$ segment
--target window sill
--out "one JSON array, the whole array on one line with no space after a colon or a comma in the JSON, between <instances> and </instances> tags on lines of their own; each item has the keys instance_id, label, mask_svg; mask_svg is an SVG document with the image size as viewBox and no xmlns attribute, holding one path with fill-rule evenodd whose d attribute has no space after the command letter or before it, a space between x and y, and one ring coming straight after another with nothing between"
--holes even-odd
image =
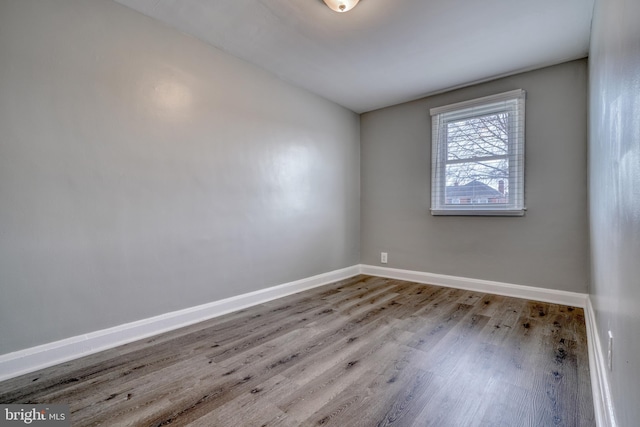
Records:
<instances>
[{"instance_id":1,"label":"window sill","mask_svg":"<svg viewBox=\"0 0 640 427\"><path fill-rule=\"evenodd\" d=\"M431 215L434 216L524 216L526 209L493 210L489 209L479 209L431 209Z\"/></svg>"}]
</instances>

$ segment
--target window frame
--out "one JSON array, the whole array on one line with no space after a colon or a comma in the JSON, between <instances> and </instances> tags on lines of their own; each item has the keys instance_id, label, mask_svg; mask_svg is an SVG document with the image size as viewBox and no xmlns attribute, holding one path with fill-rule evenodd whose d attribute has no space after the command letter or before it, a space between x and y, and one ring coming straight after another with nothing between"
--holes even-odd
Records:
<instances>
[{"instance_id":1,"label":"window frame","mask_svg":"<svg viewBox=\"0 0 640 427\"><path fill-rule=\"evenodd\" d=\"M524 216L526 209L524 201L525 133L525 107L526 91L519 89L507 92L430 109L432 124L432 133L431 137L432 153L431 212L434 216L443 215L476 216ZM472 203L468 204L446 204L446 169L448 164L459 163L465 163L464 160L485 159L484 157L471 157L467 159L457 159L452 161L448 158L447 123L504 112L515 117L515 120L509 120L507 129L508 139L507 155L493 155L493 159L506 157L509 162L508 178L510 191L508 203L502 204L487 203L483 204ZM492 160L491 155L485 158Z\"/></svg>"}]
</instances>

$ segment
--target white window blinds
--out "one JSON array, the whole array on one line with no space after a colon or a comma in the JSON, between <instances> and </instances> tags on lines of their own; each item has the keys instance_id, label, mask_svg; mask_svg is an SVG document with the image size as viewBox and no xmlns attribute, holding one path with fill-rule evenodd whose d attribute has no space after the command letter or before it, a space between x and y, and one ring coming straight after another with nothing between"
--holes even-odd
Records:
<instances>
[{"instance_id":1,"label":"white window blinds","mask_svg":"<svg viewBox=\"0 0 640 427\"><path fill-rule=\"evenodd\" d=\"M524 214L524 158L525 90L515 90L509 92L446 106L431 109L432 123L432 204L431 211L433 215L496 215L519 216Z\"/></svg>"}]
</instances>

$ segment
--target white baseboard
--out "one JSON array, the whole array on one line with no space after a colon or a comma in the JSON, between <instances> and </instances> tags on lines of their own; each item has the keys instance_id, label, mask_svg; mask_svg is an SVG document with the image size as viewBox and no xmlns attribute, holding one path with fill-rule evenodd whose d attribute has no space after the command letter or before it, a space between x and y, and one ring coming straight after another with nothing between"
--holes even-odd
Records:
<instances>
[{"instance_id":1,"label":"white baseboard","mask_svg":"<svg viewBox=\"0 0 640 427\"><path fill-rule=\"evenodd\" d=\"M6 354L0 356L0 381L11 378L122 345L131 342L206 320L261 303L358 275L361 269L356 265L291 282L205 304L117 326Z\"/></svg>"},{"instance_id":2,"label":"white baseboard","mask_svg":"<svg viewBox=\"0 0 640 427\"><path fill-rule=\"evenodd\" d=\"M616 427L615 415L609 383L607 361L600 341L595 317L595 313L590 298L588 298L585 313L589 359L589 364L596 421L598 427Z\"/></svg>"},{"instance_id":3,"label":"white baseboard","mask_svg":"<svg viewBox=\"0 0 640 427\"><path fill-rule=\"evenodd\" d=\"M588 294L577 293L475 279L384 267L367 265L360 265L360 270L362 274L384 277L475 291L528 299L583 308L585 312L585 319L587 335L590 375L597 427L616 427L615 415L612 398L610 391L606 358L599 337L593 307Z\"/></svg>"},{"instance_id":4,"label":"white baseboard","mask_svg":"<svg viewBox=\"0 0 640 427\"><path fill-rule=\"evenodd\" d=\"M578 293L498 282L446 275L368 265L360 265L361 273L364 274L442 286L514 297L584 308L586 307L588 296L587 294Z\"/></svg>"},{"instance_id":5,"label":"white baseboard","mask_svg":"<svg viewBox=\"0 0 640 427\"><path fill-rule=\"evenodd\" d=\"M598 427L616 427L607 373L607 367L597 331L593 309L588 295L570 292L453 276L367 265L357 265L284 284L185 309L42 345L7 354L0 355L0 381L15 377L44 368L75 359L219 316L248 307L333 282L363 274L495 294L573 306L584 308L588 338L590 368L596 418Z\"/></svg>"}]
</instances>

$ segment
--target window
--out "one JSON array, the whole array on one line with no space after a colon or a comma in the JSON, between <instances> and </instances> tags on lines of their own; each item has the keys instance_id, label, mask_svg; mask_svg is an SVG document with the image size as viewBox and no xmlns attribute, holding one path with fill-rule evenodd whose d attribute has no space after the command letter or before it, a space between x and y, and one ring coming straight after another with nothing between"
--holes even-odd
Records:
<instances>
[{"instance_id":1,"label":"window","mask_svg":"<svg viewBox=\"0 0 640 427\"><path fill-rule=\"evenodd\" d=\"M431 109L432 123L432 204L431 211L433 215L491 215L524 216L524 142L525 90L515 90L509 92L446 106Z\"/></svg>"}]
</instances>

